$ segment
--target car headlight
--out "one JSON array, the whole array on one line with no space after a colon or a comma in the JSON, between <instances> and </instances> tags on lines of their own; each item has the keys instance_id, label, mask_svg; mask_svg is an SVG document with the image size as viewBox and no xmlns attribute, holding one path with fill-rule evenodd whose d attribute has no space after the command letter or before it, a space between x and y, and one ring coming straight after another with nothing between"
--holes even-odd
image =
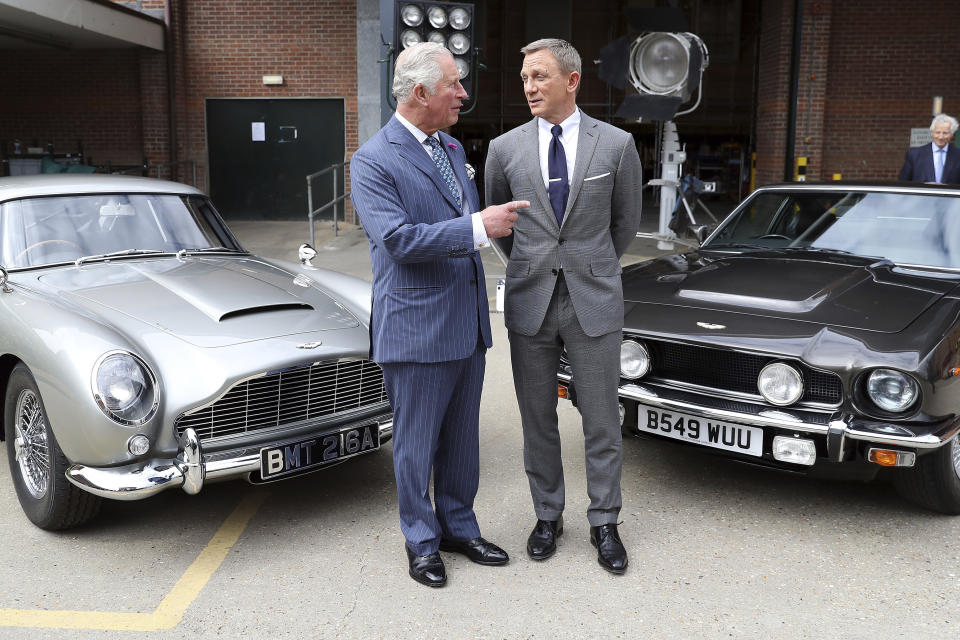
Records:
<instances>
[{"instance_id":1,"label":"car headlight","mask_svg":"<svg viewBox=\"0 0 960 640\"><path fill-rule=\"evenodd\" d=\"M641 343L631 340L624 340L621 345L620 354L620 373L622 377L629 379L635 379L640 378L648 373L651 367L651 359L647 348Z\"/></svg>"},{"instance_id":2,"label":"car headlight","mask_svg":"<svg viewBox=\"0 0 960 640\"><path fill-rule=\"evenodd\" d=\"M801 374L793 367L785 363L779 362L767 364L760 372L757 382L758 389L763 398L772 404L780 406L790 405L799 400L803 393L803 382Z\"/></svg>"},{"instance_id":3,"label":"car headlight","mask_svg":"<svg viewBox=\"0 0 960 640\"><path fill-rule=\"evenodd\" d=\"M159 395L155 378L147 365L139 358L127 352L121 351L113 351L103 355L94 366L92 376L92 389L95 401L102 411L113 420L125 426L135 426L145 423L156 413L159 402Z\"/></svg>"},{"instance_id":4,"label":"car headlight","mask_svg":"<svg viewBox=\"0 0 960 640\"><path fill-rule=\"evenodd\" d=\"M872 402L882 410L890 412L901 412L909 408L916 400L919 394L919 388L914 379L907 375L891 369L876 369L868 376L866 384L867 393Z\"/></svg>"}]
</instances>

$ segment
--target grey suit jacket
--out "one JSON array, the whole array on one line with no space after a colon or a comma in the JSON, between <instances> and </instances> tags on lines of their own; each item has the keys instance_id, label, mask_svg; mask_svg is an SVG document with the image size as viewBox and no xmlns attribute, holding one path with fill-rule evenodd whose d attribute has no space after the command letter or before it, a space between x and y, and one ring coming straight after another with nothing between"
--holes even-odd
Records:
<instances>
[{"instance_id":1,"label":"grey suit jacket","mask_svg":"<svg viewBox=\"0 0 960 640\"><path fill-rule=\"evenodd\" d=\"M487 204L529 199L530 209L518 211L519 217L514 227L506 275L505 303L505 324L508 329L524 335L535 335L542 324L561 266L577 317L586 334L597 337L623 328L623 307L620 259L636 233L640 221L642 178L640 159L632 136L625 131L582 114L575 163L567 206L562 225L558 226L540 170L537 119L533 120L502 135L490 142L485 169L485 191Z\"/></svg>"}]
</instances>

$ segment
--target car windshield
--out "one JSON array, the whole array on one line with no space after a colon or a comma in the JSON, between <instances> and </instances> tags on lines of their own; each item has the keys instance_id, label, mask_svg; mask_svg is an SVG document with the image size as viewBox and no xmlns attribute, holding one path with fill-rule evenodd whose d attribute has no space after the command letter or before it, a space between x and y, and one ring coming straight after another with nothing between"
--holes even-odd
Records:
<instances>
[{"instance_id":1,"label":"car windshield","mask_svg":"<svg viewBox=\"0 0 960 640\"><path fill-rule=\"evenodd\" d=\"M84 257L125 252L129 255L152 252L173 253L178 251L222 247L239 251L239 246L222 224L209 201L203 197L155 194L98 194L31 198L6 202L0 205L0 263L7 268L26 268L71 261Z\"/></svg>"},{"instance_id":2,"label":"car windshield","mask_svg":"<svg viewBox=\"0 0 960 640\"><path fill-rule=\"evenodd\" d=\"M960 269L960 197L945 195L839 191L813 192L768 192L757 194L725 222L703 249L743 248L813 250L841 252L886 259L898 264Z\"/></svg>"}]
</instances>

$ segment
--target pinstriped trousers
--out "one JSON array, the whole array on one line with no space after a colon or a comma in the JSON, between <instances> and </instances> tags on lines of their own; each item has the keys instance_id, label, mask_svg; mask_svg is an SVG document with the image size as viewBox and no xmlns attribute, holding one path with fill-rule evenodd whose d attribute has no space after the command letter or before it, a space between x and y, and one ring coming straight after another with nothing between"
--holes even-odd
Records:
<instances>
[{"instance_id":1,"label":"pinstriped trousers","mask_svg":"<svg viewBox=\"0 0 960 640\"><path fill-rule=\"evenodd\" d=\"M616 523L622 504L621 487L622 446L617 393L619 378L619 356L622 330L592 338L584 333L578 320L562 275L558 280L540 330L532 337L508 331L515 388L521 416L524 442L524 462L537 518L556 521L565 509L565 492L557 411L557 371L564 346L572 365L584 438L588 495L590 499L587 514L591 527Z\"/></svg>"},{"instance_id":2,"label":"pinstriped trousers","mask_svg":"<svg viewBox=\"0 0 960 640\"><path fill-rule=\"evenodd\" d=\"M479 342L472 356L460 360L436 363L382 363L385 385L394 411L393 454L401 528L409 548L418 556L437 552L441 536L457 540L471 540L481 535L473 507L479 481L479 409L485 365L485 347ZM431 472L433 476L433 494L435 506L431 502L429 490Z\"/></svg>"}]
</instances>

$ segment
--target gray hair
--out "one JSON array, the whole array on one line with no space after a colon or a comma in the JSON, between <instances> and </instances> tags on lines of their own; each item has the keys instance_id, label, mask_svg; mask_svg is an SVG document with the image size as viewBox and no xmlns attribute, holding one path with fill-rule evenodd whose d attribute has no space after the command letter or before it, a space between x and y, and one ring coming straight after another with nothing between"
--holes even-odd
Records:
<instances>
[{"instance_id":1,"label":"gray hair","mask_svg":"<svg viewBox=\"0 0 960 640\"><path fill-rule=\"evenodd\" d=\"M581 75L581 59L579 54L575 48L568 42L564 40L556 38L544 38L532 42L523 47L520 51L524 56L540 50L547 49L552 53L558 62L561 72L566 73L576 72Z\"/></svg>"},{"instance_id":2,"label":"gray hair","mask_svg":"<svg viewBox=\"0 0 960 640\"><path fill-rule=\"evenodd\" d=\"M443 75L440 64L444 57L453 57L441 43L425 42L409 46L401 52L396 61L392 87L392 94L399 104L410 101L414 88L419 84L423 85L429 94L433 95Z\"/></svg>"},{"instance_id":3,"label":"gray hair","mask_svg":"<svg viewBox=\"0 0 960 640\"><path fill-rule=\"evenodd\" d=\"M951 134L954 134L960 126L956 118L942 113L935 116L932 121L929 128L932 131L938 124L949 124Z\"/></svg>"}]
</instances>

